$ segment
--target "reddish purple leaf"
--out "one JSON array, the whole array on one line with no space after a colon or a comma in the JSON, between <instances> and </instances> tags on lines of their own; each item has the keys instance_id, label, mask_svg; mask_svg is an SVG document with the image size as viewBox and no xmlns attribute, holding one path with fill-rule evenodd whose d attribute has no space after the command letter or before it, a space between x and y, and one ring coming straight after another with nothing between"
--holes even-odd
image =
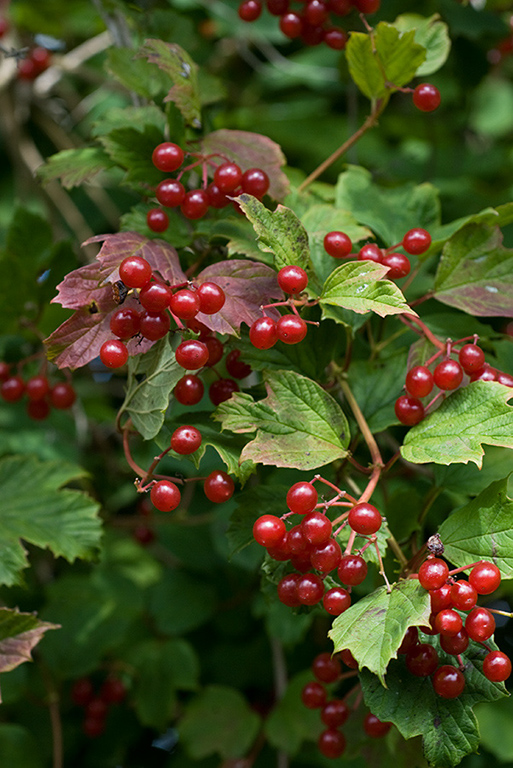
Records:
<instances>
[{"instance_id":1,"label":"reddish purple leaf","mask_svg":"<svg viewBox=\"0 0 513 768\"><path fill-rule=\"evenodd\" d=\"M260 134L238 130L220 129L209 134L202 140L200 151L204 154L214 154L223 156L215 159L221 164L224 157L238 164L243 171L257 167L265 171L269 177L270 181L269 195L278 201L282 201L289 191L290 186L289 181L282 168L286 161L280 146L269 138Z\"/></svg>"},{"instance_id":2,"label":"reddish purple leaf","mask_svg":"<svg viewBox=\"0 0 513 768\"><path fill-rule=\"evenodd\" d=\"M25 662L32 660L31 652L41 639L44 633L51 629L58 629L59 625L40 621L35 614L22 613L15 609L0 608L0 673L10 671Z\"/></svg>"},{"instance_id":3,"label":"reddish purple leaf","mask_svg":"<svg viewBox=\"0 0 513 768\"><path fill-rule=\"evenodd\" d=\"M225 333L239 335L240 326L244 322L250 326L257 319L262 316L261 305L283 300L283 293L278 285L276 273L272 268L261 263L247 260L227 260L209 266L200 273L195 281L197 285L211 281L220 286L225 292L226 300L222 309L214 315L198 314L197 318L209 328L220 333ZM274 309L266 310L266 314L278 320L280 314Z\"/></svg>"},{"instance_id":4,"label":"reddish purple leaf","mask_svg":"<svg viewBox=\"0 0 513 768\"><path fill-rule=\"evenodd\" d=\"M92 263L71 271L57 287L58 295L52 299L52 303L59 303L65 308L76 309L80 309L88 306L92 308L94 304L106 293L106 287L100 287L100 263ZM112 292L110 286L107 286L108 292Z\"/></svg>"}]
</instances>

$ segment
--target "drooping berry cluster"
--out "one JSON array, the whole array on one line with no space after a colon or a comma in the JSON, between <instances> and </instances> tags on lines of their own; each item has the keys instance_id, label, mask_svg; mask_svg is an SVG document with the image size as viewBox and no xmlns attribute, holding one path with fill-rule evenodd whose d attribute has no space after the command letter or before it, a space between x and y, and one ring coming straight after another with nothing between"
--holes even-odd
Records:
<instances>
[{"instance_id":1,"label":"drooping berry cluster","mask_svg":"<svg viewBox=\"0 0 513 768\"><path fill-rule=\"evenodd\" d=\"M25 58L21 59L18 64L18 79L25 80L31 81L35 79L50 66L51 58L51 52L40 45L29 50Z\"/></svg>"},{"instance_id":2,"label":"drooping berry cluster","mask_svg":"<svg viewBox=\"0 0 513 768\"><path fill-rule=\"evenodd\" d=\"M306 271L297 265L289 265L280 269L277 276L279 287L291 297L286 301L268 305L262 309L286 305L291 307L292 312L281 316L278 321L264 314L251 325L249 335L251 343L258 349L268 349L274 346L278 340L290 345L299 343L305 338L307 331L307 321L303 320L298 313L296 304L303 305L307 302L306 297L300 300L300 296L308 284L308 277Z\"/></svg>"},{"instance_id":3,"label":"drooping berry cluster","mask_svg":"<svg viewBox=\"0 0 513 768\"><path fill-rule=\"evenodd\" d=\"M354 10L364 14L372 14L379 9L381 0L302 0L299 8L290 0L246 0L242 0L238 9L239 16L243 21L250 22L256 21L261 15L265 7L270 14L279 17L279 28L288 39L300 39L306 46L314 46L323 43L335 50L341 50L345 48L348 38L347 31L333 22L333 17L345 17Z\"/></svg>"},{"instance_id":4,"label":"drooping berry cluster","mask_svg":"<svg viewBox=\"0 0 513 768\"><path fill-rule=\"evenodd\" d=\"M120 704L126 697L126 688L122 680L115 676L109 676L104 681L100 688L99 692L95 694L93 683L89 678L81 678L75 681L71 690L71 700L77 706L84 708L84 717L82 728L84 734L90 738L98 738L105 730L106 719L109 709L113 705Z\"/></svg>"},{"instance_id":5,"label":"drooping berry cluster","mask_svg":"<svg viewBox=\"0 0 513 768\"><path fill-rule=\"evenodd\" d=\"M20 373L12 373L11 366L7 363L0 360L0 395L5 402L11 403L18 402L26 395L27 399L26 411L29 417L35 420L45 420L49 415L52 407L61 410L70 408L76 400L76 394L72 385L68 382L57 382L52 385L45 374L39 374L24 380Z\"/></svg>"},{"instance_id":6,"label":"drooping berry cluster","mask_svg":"<svg viewBox=\"0 0 513 768\"><path fill-rule=\"evenodd\" d=\"M421 422L427 411L447 392L453 391L469 382L478 381L497 381L509 387L513 387L513 376L498 370L485 363L485 355L482 349L477 345L475 336L473 343L462 343L463 339L454 343L448 342L445 349L437 352L425 364L412 367L407 373L405 383L406 394L399 397L395 404L395 412L398 419L403 425L412 426ZM430 396L435 386L439 391L428 405L424 405L421 399ZM437 363L431 372L430 365ZM452 357L457 351L457 359ZM438 360L445 353L443 360Z\"/></svg>"},{"instance_id":7,"label":"drooping berry cluster","mask_svg":"<svg viewBox=\"0 0 513 768\"><path fill-rule=\"evenodd\" d=\"M427 231L421 228L415 228L406 233L401 242L387 248L380 248L376 243L368 243L361 247L357 253L352 253L352 243L350 239L344 232L336 231L328 232L324 238L324 247L327 253L334 258L340 259L345 258L355 258L359 261L371 261L388 267L387 279L399 279L408 275L411 268L409 257L395 249L401 247L410 255L420 255L426 252L431 244L431 237Z\"/></svg>"},{"instance_id":8,"label":"drooping berry cluster","mask_svg":"<svg viewBox=\"0 0 513 768\"><path fill-rule=\"evenodd\" d=\"M263 198L269 189L270 181L266 172L260 168L252 167L244 170L236 163L224 158L219 164L217 155L202 155L195 153L188 153L192 159L191 163L180 170L177 176L165 179L158 184L155 190L155 197L163 208L178 208L185 217L191 220L201 219L211 208L218 209L224 208L232 202L230 197L235 197L244 192L250 194L259 199ZM172 173L180 169L185 159L185 152L180 146L172 142L163 142L156 147L152 154L152 161L156 168L166 173ZM169 215L160 208L152 208L147 215L147 224L152 231L160 233L166 231L169 225ZM204 183L202 188L187 188L182 181L184 174L202 165ZM211 182L207 184L209 175L213 177ZM236 210L240 208L234 203Z\"/></svg>"}]
</instances>

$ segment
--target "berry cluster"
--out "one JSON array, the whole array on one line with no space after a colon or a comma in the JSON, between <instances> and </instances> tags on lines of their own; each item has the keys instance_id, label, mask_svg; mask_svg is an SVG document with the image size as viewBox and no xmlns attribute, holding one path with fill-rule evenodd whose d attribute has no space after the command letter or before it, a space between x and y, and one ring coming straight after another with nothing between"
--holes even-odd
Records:
<instances>
[{"instance_id":1,"label":"berry cluster","mask_svg":"<svg viewBox=\"0 0 513 768\"><path fill-rule=\"evenodd\" d=\"M348 495L340 491L328 502L318 501L318 493L311 482L297 482L289 489L286 500L289 511L280 518L270 514L263 515L256 520L253 527L253 538L266 549L271 558L277 561L290 561L295 571L284 576L277 585L278 599L287 606L296 607L301 605L312 606L321 602L325 610L333 616L338 616L351 606L351 588L363 582L367 574L367 564L361 554L370 544L375 543L375 535L382 523L382 518L377 508L367 502L339 501L340 497ZM336 537L346 523L350 526L352 533L348 550L343 554ZM333 524L325 512L332 506L345 506L351 508L336 519L340 526L334 533ZM368 541L359 554L350 554L355 535L366 537ZM288 529L285 521L293 514L302 516L301 522ZM336 570L342 586L336 583L331 572ZM325 580L328 575L333 586L325 590ZM317 475L316 479L331 485Z\"/></svg>"},{"instance_id":2,"label":"berry cluster","mask_svg":"<svg viewBox=\"0 0 513 768\"><path fill-rule=\"evenodd\" d=\"M307 331L307 322L300 317L295 304L304 305L307 299L300 299L299 295L304 291L308 283L308 275L300 266L290 265L280 269L278 273L278 283L281 289L291 297L286 301L270 305L264 308L287 305L291 307L293 313L282 315L277 321L265 315L255 321L250 327L249 336L252 345L259 349L268 349L274 346L278 340L290 345L299 343L305 338Z\"/></svg>"},{"instance_id":3,"label":"berry cluster","mask_svg":"<svg viewBox=\"0 0 513 768\"><path fill-rule=\"evenodd\" d=\"M456 390L464 381L464 374L468 377L466 382L481 381L497 381L509 387L513 387L513 376L498 370L485 363L485 356L483 351L476 343L477 337L474 337L473 343L464 343L457 354L458 360L454 359L451 355L455 353L455 348L462 344L463 339L454 343L448 342L445 349L437 352L425 364L412 367L407 373L405 383L406 394L399 397L395 404L395 414L401 423L408 426L413 426L419 423L424 417L426 413L446 392ZM421 399L430 395L435 385L439 391L428 405L424 406ZM444 359L437 363L432 372L428 367L440 358L445 351Z\"/></svg>"},{"instance_id":4,"label":"berry cluster","mask_svg":"<svg viewBox=\"0 0 513 768\"><path fill-rule=\"evenodd\" d=\"M74 704L85 709L85 715L82 726L84 734L90 738L96 738L103 734L105 727L106 719L110 706L121 703L126 697L126 689L122 680L114 676L108 676L101 686L99 692L95 695L94 686L89 678L82 678L75 681L71 690L71 699Z\"/></svg>"},{"instance_id":5,"label":"berry cluster","mask_svg":"<svg viewBox=\"0 0 513 768\"><path fill-rule=\"evenodd\" d=\"M243 171L239 165L224 158L222 163L217 163L212 155L205 156L189 153L195 160L178 173L177 177L164 179L156 187L155 196L160 205L166 208L180 208L181 213L188 219L193 220L201 218L208 212L209 208L220 209L229 205L232 201L229 197L235 197L244 192L261 200L268 191L271 182L266 172L259 168L249 168ZM165 142L158 145L152 153L152 161L157 169L166 173L177 171L183 164L185 156L184 150L178 145L172 142ZM169 225L169 218L166 212L160 208L154 208L147 213L147 224L152 231L160 233L166 231ZM197 167L202 164L204 184L203 188L195 188L187 190L182 181L183 174ZM213 170L213 180L207 184L208 176ZM240 210L238 206L234 201L235 210Z\"/></svg>"},{"instance_id":6,"label":"berry cluster","mask_svg":"<svg viewBox=\"0 0 513 768\"><path fill-rule=\"evenodd\" d=\"M259 18L265 6L267 10L271 15L279 17L279 28L288 39L300 39L306 46L314 46L323 43L335 50L341 50L345 48L348 39L348 35L345 29L333 24L332 16L340 18L349 15L353 10L365 14L372 14L379 9L382 0L297 0L251 0L242 0L238 9L239 16L243 21L252 22Z\"/></svg>"},{"instance_id":7,"label":"berry cluster","mask_svg":"<svg viewBox=\"0 0 513 768\"><path fill-rule=\"evenodd\" d=\"M26 408L28 416L35 420L43 420L47 418L52 407L60 410L70 408L76 400L76 394L72 385L67 382L58 382L52 385L43 373L29 378L25 381L19 374L13 374L9 365L1 360L0 365L0 395L5 402L12 403L19 401L26 395L28 400Z\"/></svg>"},{"instance_id":8,"label":"berry cluster","mask_svg":"<svg viewBox=\"0 0 513 768\"><path fill-rule=\"evenodd\" d=\"M310 709L320 709L320 717L326 728L318 738L318 750L326 757L334 759L341 756L345 750L346 740L344 735L340 728L344 725L351 713L351 709L343 698L328 698L328 693L325 686L336 683L342 678L341 660L352 670L357 668L356 663L350 652L346 650L332 656L328 653L321 653L314 660L312 664L312 670L316 679L306 684L302 691L301 697L303 705ZM392 723L380 721L375 715L368 713L363 722L364 731L370 738L380 738L385 736L391 728Z\"/></svg>"},{"instance_id":9,"label":"berry cluster","mask_svg":"<svg viewBox=\"0 0 513 768\"><path fill-rule=\"evenodd\" d=\"M338 259L347 258L355 258L359 261L371 261L386 266L389 270L387 275L388 279L399 279L408 275L411 267L409 257L395 249L401 247L410 255L420 255L425 253L431 245L431 237L427 231L421 228L415 228L406 233L401 242L385 249L380 247L374 243L368 243L361 247L357 253L352 253L353 246L351 240L345 233L338 231L331 231L326 234L323 241L326 252L331 256Z\"/></svg>"},{"instance_id":10,"label":"berry cluster","mask_svg":"<svg viewBox=\"0 0 513 768\"><path fill-rule=\"evenodd\" d=\"M31 49L25 58L20 60L18 64L18 78L24 80L33 81L44 71L50 66L51 54L45 47L38 46Z\"/></svg>"}]
</instances>

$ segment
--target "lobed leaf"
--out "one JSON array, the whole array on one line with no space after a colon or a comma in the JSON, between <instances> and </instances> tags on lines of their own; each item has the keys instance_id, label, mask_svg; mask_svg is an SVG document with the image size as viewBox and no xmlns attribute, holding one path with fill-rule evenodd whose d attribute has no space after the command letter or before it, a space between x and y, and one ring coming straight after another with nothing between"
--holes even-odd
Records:
<instances>
[{"instance_id":1,"label":"lobed leaf","mask_svg":"<svg viewBox=\"0 0 513 768\"><path fill-rule=\"evenodd\" d=\"M372 311L383 317L391 314L412 313L400 289L391 281L383 279L389 270L382 265L367 261L345 263L335 269L327 279L320 295L319 302L323 309L326 304L351 310L356 313L361 314Z\"/></svg>"},{"instance_id":2,"label":"lobed leaf","mask_svg":"<svg viewBox=\"0 0 513 768\"><path fill-rule=\"evenodd\" d=\"M113 164L109 157L101 148L95 147L63 150L51 156L46 163L37 169L37 177L45 184L58 179L65 188L69 189L92 181L104 170L111 168Z\"/></svg>"},{"instance_id":3,"label":"lobed leaf","mask_svg":"<svg viewBox=\"0 0 513 768\"><path fill-rule=\"evenodd\" d=\"M432 74L442 67L445 63L450 53L451 45L447 24L441 21L438 13L427 18L413 13L399 15L394 22L394 26L401 32L413 30L415 42L423 46L426 50L426 59L417 69L415 76L420 77Z\"/></svg>"}]
</instances>

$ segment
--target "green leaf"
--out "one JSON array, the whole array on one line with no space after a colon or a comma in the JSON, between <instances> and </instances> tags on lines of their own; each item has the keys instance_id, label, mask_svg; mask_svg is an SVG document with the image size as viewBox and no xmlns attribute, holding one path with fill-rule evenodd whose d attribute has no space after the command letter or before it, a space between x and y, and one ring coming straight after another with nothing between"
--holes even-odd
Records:
<instances>
[{"instance_id":1,"label":"green leaf","mask_svg":"<svg viewBox=\"0 0 513 768\"><path fill-rule=\"evenodd\" d=\"M389 594L385 585L365 596L335 619L332 628L328 634L334 644L334 652L349 649L358 663L360 669L367 668L379 677L381 684L385 686L384 677L390 660L397 657L397 651L409 626L421 626L429 623L430 607L429 593L420 586L417 580L403 580L393 585Z\"/></svg>"},{"instance_id":2,"label":"green leaf","mask_svg":"<svg viewBox=\"0 0 513 768\"><path fill-rule=\"evenodd\" d=\"M513 759L513 731L510 726L513 719L513 698L504 699L476 706L476 715L478 720L481 744L498 759L499 763L511 763Z\"/></svg>"},{"instance_id":3,"label":"green leaf","mask_svg":"<svg viewBox=\"0 0 513 768\"><path fill-rule=\"evenodd\" d=\"M105 169L111 168L113 164L109 157L101 148L95 147L64 150L50 157L46 163L37 169L37 177L45 184L59 178L62 185L68 189L93 180Z\"/></svg>"},{"instance_id":4,"label":"green leaf","mask_svg":"<svg viewBox=\"0 0 513 768\"><path fill-rule=\"evenodd\" d=\"M513 502L507 495L508 478L493 483L467 504L454 512L443 522L438 530L445 548L445 557L458 567L483 559L494 561L501 571L503 577L513 578L513 531L511 523L513 516Z\"/></svg>"},{"instance_id":5,"label":"green leaf","mask_svg":"<svg viewBox=\"0 0 513 768\"><path fill-rule=\"evenodd\" d=\"M429 763L440 768L451 768L459 763L466 754L477 750L479 739L477 724L472 708L478 701L494 701L507 695L503 684L492 683L486 679L482 672L483 647L472 641L467 651L462 655L465 668L465 689L460 697L451 700L442 698L435 693L430 677L422 678L411 675L405 665L404 656L390 664L386 678L387 688L383 687L378 677L363 669L360 674L365 703L380 720L393 722L404 738L408 739L419 735L423 737L425 755ZM454 664L454 657L442 652L436 639L431 637L422 641L434 644L438 651L440 664Z\"/></svg>"},{"instance_id":6,"label":"green leaf","mask_svg":"<svg viewBox=\"0 0 513 768\"><path fill-rule=\"evenodd\" d=\"M151 587L149 591L150 611L158 630L167 635L177 635L184 634L206 623L212 616L216 609L216 594L214 588L202 578L197 577L179 570L168 570L157 584Z\"/></svg>"},{"instance_id":7,"label":"green leaf","mask_svg":"<svg viewBox=\"0 0 513 768\"><path fill-rule=\"evenodd\" d=\"M162 100L169 90L169 79L165 72L158 72L153 64L135 57L133 48L112 47L108 49L106 68L128 91L135 93L150 101ZM125 121L125 125L130 124Z\"/></svg>"},{"instance_id":8,"label":"green leaf","mask_svg":"<svg viewBox=\"0 0 513 768\"><path fill-rule=\"evenodd\" d=\"M37 739L31 731L21 725L13 723L0 723L0 764L8 766L16 766L16 768L43 768L44 760L40 744Z\"/></svg>"},{"instance_id":9,"label":"green leaf","mask_svg":"<svg viewBox=\"0 0 513 768\"><path fill-rule=\"evenodd\" d=\"M383 279L388 271L386 267L369 261L345 263L336 268L326 280L319 301L322 308L326 304L351 310L359 314L363 314L372 311L383 317L391 314L412 313L401 291L392 281Z\"/></svg>"},{"instance_id":10,"label":"green leaf","mask_svg":"<svg viewBox=\"0 0 513 768\"><path fill-rule=\"evenodd\" d=\"M215 413L215 418L221 422L223 428L239 433L257 432L256 437L246 445L241 454L241 461L249 459L259 463L310 470L346 456L350 437L348 423L338 403L315 382L291 371L271 371L263 375L268 395L264 400L254 402L250 395L236 392L230 400L220 405Z\"/></svg>"},{"instance_id":11,"label":"green leaf","mask_svg":"<svg viewBox=\"0 0 513 768\"><path fill-rule=\"evenodd\" d=\"M498 227L475 224L468 224L449 239L444 248L435 279L435 297L440 301L470 314L480 316L500 316L513 317L513 303L510 298L513 287L513 249L505 249L502 245L502 233Z\"/></svg>"},{"instance_id":12,"label":"green leaf","mask_svg":"<svg viewBox=\"0 0 513 768\"><path fill-rule=\"evenodd\" d=\"M512 455L509 449L490 446L486 449L481 470L473 463L462 465L436 465L432 468L436 486L461 494L463 492L467 495L472 496L478 494L494 481L504 478L512 469Z\"/></svg>"},{"instance_id":13,"label":"green leaf","mask_svg":"<svg viewBox=\"0 0 513 768\"><path fill-rule=\"evenodd\" d=\"M352 31L348 42L345 49L346 57L350 74L353 80L363 94L372 100L383 96L386 92L384 72L381 69L377 58L373 51L372 42L369 35L364 33Z\"/></svg>"},{"instance_id":14,"label":"green leaf","mask_svg":"<svg viewBox=\"0 0 513 768\"><path fill-rule=\"evenodd\" d=\"M407 370L407 353L402 350L393 354L389 353L385 361L377 361L357 360L351 364L348 373L348 379L350 386L372 432L377 433L383 431L391 425L397 423L394 407L398 395L397 382L403 380Z\"/></svg>"},{"instance_id":15,"label":"green leaf","mask_svg":"<svg viewBox=\"0 0 513 768\"><path fill-rule=\"evenodd\" d=\"M289 486L273 484L268 486L260 484L246 490L236 496L237 507L231 516L229 525L226 534L231 550L231 556L235 555L249 545L256 543L253 534L253 525L256 519L262 514L262 509L267 514L273 514L279 517L283 514L286 507L285 498Z\"/></svg>"},{"instance_id":16,"label":"green leaf","mask_svg":"<svg viewBox=\"0 0 513 768\"><path fill-rule=\"evenodd\" d=\"M277 749L283 750L292 755L297 753L304 739L315 741L324 729L317 712L306 708L301 700L301 693L304 686L312 680L312 671L308 670L294 676L290 681L284 694L274 707L265 722L264 730L270 744Z\"/></svg>"},{"instance_id":17,"label":"green leaf","mask_svg":"<svg viewBox=\"0 0 513 768\"><path fill-rule=\"evenodd\" d=\"M484 452L482 444L513 448L513 408L507 405L513 394L511 389L495 382L486 382L476 381L455 392L443 402L440 407L407 433L401 452L405 459L414 463L433 462L439 464L466 463L472 461L480 468L482 464Z\"/></svg>"},{"instance_id":18,"label":"green leaf","mask_svg":"<svg viewBox=\"0 0 513 768\"><path fill-rule=\"evenodd\" d=\"M180 722L179 728L180 738L190 758L199 760L211 754L219 754L225 759L241 757L248 751L257 734L260 724L260 718L249 706L243 696L234 689L222 686L209 685L186 707L184 715Z\"/></svg>"},{"instance_id":19,"label":"green leaf","mask_svg":"<svg viewBox=\"0 0 513 768\"><path fill-rule=\"evenodd\" d=\"M395 19L394 26L401 32L413 30L415 42L426 48L426 60L417 68L416 76L421 77L432 74L442 67L449 55L451 46L447 24L441 21L439 15L435 14L428 18L415 14L402 14Z\"/></svg>"},{"instance_id":20,"label":"green leaf","mask_svg":"<svg viewBox=\"0 0 513 768\"><path fill-rule=\"evenodd\" d=\"M0 583L11 585L20 581L20 571L28 566L25 550L20 539L36 546L50 549L56 557L61 555L71 562L77 558L89 558L98 547L101 535L101 522L98 516L99 504L81 491L61 488L68 482L84 477L85 473L78 467L58 461L42 462L31 456L13 456L0 459L0 485L2 489L2 513L0 523Z\"/></svg>"},{"instance_id":21,"label":"green leaf","mask_svg":"<svg viewBox=\"0 0 513 768\"><path fill-rule=\"evenodd\" d=\"M184 374L184 370L177 363L169 337L166 337L153 346L145 355L130 357L128 365L128 375L126 396L120 412L127 412L131 418L135 427L146 440L153 439L159 432L164 422L164 416L168 406L171 394L177 382Z\"/></svg>"},{"instance_id":22,"label":"green leaf","mask_svg":"<svg viewBox=\"0 0 513 768\"><path fill-rule=\"evenodd\" d=\"M143 125L135 127L126 127L114 129L107 135L100 139L112 162L127 170L122 183L133 185L145 195L148 191L148 185L155 186L162 180L162 173L156 169L151 160L153 148L162 141L162 134L158 128L152 125Z\"/></svg>"}]
</instances>

